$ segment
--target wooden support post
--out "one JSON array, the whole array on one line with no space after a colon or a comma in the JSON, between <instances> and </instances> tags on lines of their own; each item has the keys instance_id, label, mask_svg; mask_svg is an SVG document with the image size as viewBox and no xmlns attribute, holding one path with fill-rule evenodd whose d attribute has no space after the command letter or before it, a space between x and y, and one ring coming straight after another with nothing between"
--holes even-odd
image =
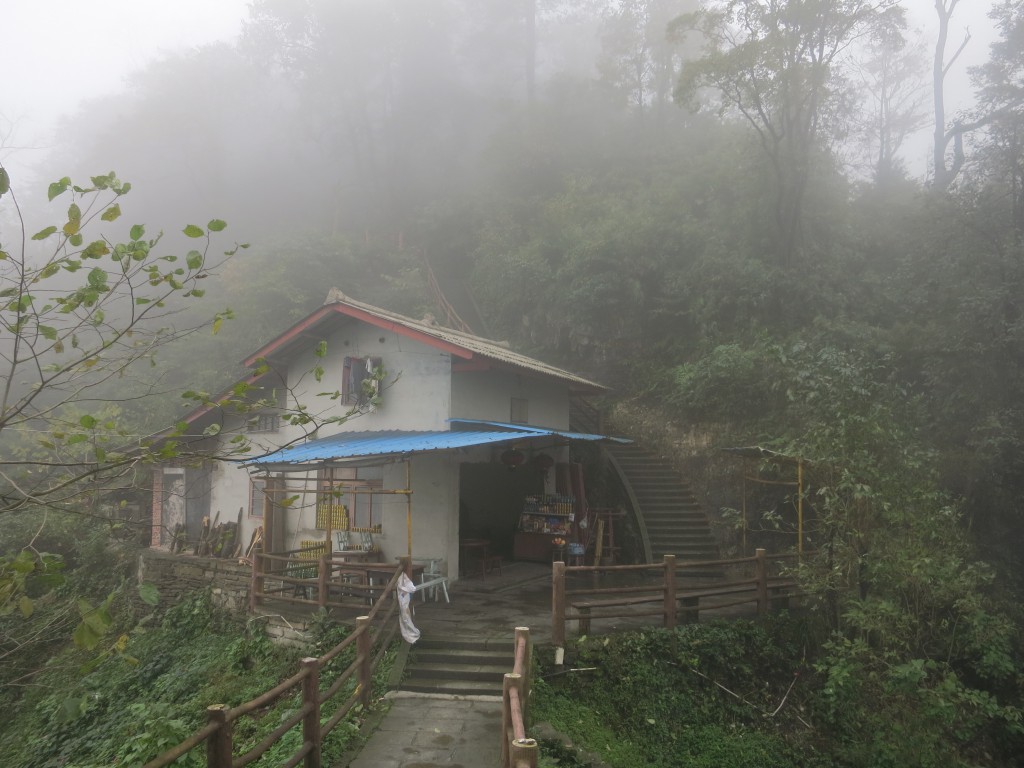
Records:
<instances>
[{"instance_id":1,"label":"wooden support post","mask_svg":"<svg viewBox=\"0 0 1024 768\"><path fill-rule=\"evenodd\" d=\"M553 569L552 580L552 644L557 647L564 647L566 634L565 619L565 562L557 561L551 565Z\"/></svg>"},{"instance_id":2,"label":"wooden support post","mask_svg":"<svg viewBox=\"0 0 1024 768\"><path fill-rule=\"evenodd\" d=\"M590 617L590 607L585 605L580 605L577 609L580 615L578 622L578 634L581 636L588 634L591 630Z\"/></svg>"},{"instance_id":3,"label":"wooden support post","mask_svg":"<svg viewBox=\"0 0 1024 768\"><path fill-rule=\"evenodd\" d=\"M325 607L328 595L328 586L329 564L331 561L327 555L321 555L318 562L318 569L317 573L318 583L318 604L321 609Z\"/></svg>"},{"instance_id":4,"label":"wooden support post","mask_svg":"<svg viewBox=\"0 0 1024 768\"><path fill-rule=\"evenodd\" d=\"M515 627L515 647L518 647L521 638L524 642L525 648L523 661L521 698L524 722L528 721L528 714L532 682L532 644L529 627Z\"/></svg>"},{"instance_id":5,"label":"wooden support post","mask_svg":"<svg viewBox=\"0 0 1024 768\"><path fill-rule=\"evenodd\" d=\"M307 657L301 660L300 667L308 671L302 683L302 703L311 707L303 719L303 742L312 745L305 757L304 768L321 768L321 743L319 673L319 662L317 658Z\"/></svg>"},{"instance_id":6,"label":"wooden support post","mask_svg":"<svg viewBox=\"0 0 1024 768\"><path fill-rule=\"evenodd\" d=\"M676 578L675 555L668 554L664 556L664 626L669 629L676 627L676 591Z\"/></svg>"},{"instance_id":7,"label":"wooden support post","mask_svg":"<svg viewBox=\"0 0 1024 768\"><path fill-rule=\"evenodd\" d=\"M757 581L757 610L759 615L767 614L768 606L767 566L766 559L766 550L758 547L755 551L755 577Z\"/></svg>"},{"instance_id":8,"label":"wooden support post","mask_svg":"<svg viewBox=\"0 0 1024 768\"><path fill-rule=\"evenodd\" d=\"M264 591L264 563L262 554L258 552L253 552L253 559L252 574L249 601L249 606L250 612L254 612L257 605L262 604L262 594Z\"/></svg>"},{"instance_id":9,"label":"wooden support post","mask_svg":"<svg viewBox=\"0 0 1024 768\"><path fill-rule=\"evenodd\" d=\"M371 655L372 646L370 634L371 626L370 618L366 616L361 616L356 619L356 630L359 634L356 643L359 666L358 676L360 688L360 702L364 708L369 706L371 702L372 670L371 666L372 662Z\"/></svg>"},{"instance_id":10,"label":"wooden support post","mask_svg":"<svg viewBox=\"0 0 1024 768\"><path fill-rule=\"evenodd\" d=\"M531 738L525 738L521 739L517 739L512 742L510 754L512 768L537 768L539 757L539 749L537 741Z\"/></svg>"},{"instance_id":11,"label":"wooden support post","mask_svg":"<svg viewBox=\"0 0 1024 768\"><path fill-rule=\"evenodd\" d=\"M513 673L506 673L503 678L502 705L501 746L501 754L500 765L504 768L509 767L510 751L510 743L512 739L512 723L510 697L510 689L516 685L518 676Z\"/></svg>"},{"instance_id":12,"label":"wooden support post","mask_svg":"<svg viewBox=\"0 0 1024 768\"><path fill-rule=\"evenodd\" d=\"M228 709L226 705L220 704L207 707L207 717L209 723L217 723L219 727L207 740L207 768L231 768L233 747L232 738L232 723L227 721Z\"/></svg>"}]
</instances>

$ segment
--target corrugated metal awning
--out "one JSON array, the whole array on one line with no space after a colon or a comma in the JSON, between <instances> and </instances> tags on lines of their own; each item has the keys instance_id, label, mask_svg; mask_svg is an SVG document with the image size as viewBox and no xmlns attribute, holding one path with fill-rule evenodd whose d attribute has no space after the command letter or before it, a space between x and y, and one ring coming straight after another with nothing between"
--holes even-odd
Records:
<instances>
[{"instance_id":1,"label":"corrugated metal awning","mask_svg":"<svg viewBox=\"0 0 1024 768\"><path fill-rule=\"evenodd\" d=\"M262 471L305 471L324 466L340 465L345 466L393 461L419 454L495 444L531 442L554 438L558 440L597 441L605 440L628 443L627 439L523 425L494 422L452 419L454 429L445 431L392 431L346 432L288 447L257 458L244 460L243 464Z\"/></svg>"}]
</instances>

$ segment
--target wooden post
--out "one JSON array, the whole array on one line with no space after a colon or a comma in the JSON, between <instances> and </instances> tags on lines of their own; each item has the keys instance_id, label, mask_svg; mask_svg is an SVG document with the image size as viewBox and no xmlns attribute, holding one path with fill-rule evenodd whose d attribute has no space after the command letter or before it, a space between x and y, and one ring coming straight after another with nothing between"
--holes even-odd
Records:
<instances>
[{"instance_id":1,"label":"wooden post","mask_svg":"<svg viewBox=\"0 0 1024 768\"><path fill-rule=\"evenodd\" d=\"M328 564L331 562L327 555L322 555L319 559L317 576L318 580L318 604L320 608L324 608L327 602L328 590Z\"/></svg>"},{"instance_id":2,"label":"wooden post","mask_svg":"<svg viewBox=\"0 0 1024 768\"><path fill-rule=\"evenodd\" d=\"M524 722L528 721L528 713L532 680L532 644L530 635L530 631L528 627L515 627L515 643L514 647L518 647L521 637L524 641L524 655L522 673L523 680L521 692L522 696L521 700L522 704Z\"/></svg>"},{"instance_id":3,"label":"wooden post","mask_svg":"<svg viewBox=\"0 0 1024 768\"><path fill-rule=\"evenodd\" d=\"M755 551L755 577L757 581L757 610L759 615L763 615L767 612L768 606L768 596L767 575L766 552L765 548L757 548Z\"/></svg>"},{"instance_id":4,"label":"wooden post","mask_svg":"<svg viewBox=\"0 0 1024 768\"><path fill-rule=\"evenodd\" d=\"M512 738L512 727L511 708L509 692L516 682L518 675L511 673L506 673L503 678L502 707L501 744L501 754L500 765L504 768L509 767L510 747L510 742Z\"/></svg>"},{"instance_id":5,"label":"wooden post","mask_svg":"<svg viewBox=\"0 0 1024 768\"><path fill-rule=\"evenodd\" d=\"M227 721L228 709L226 705L219 704L207 707L208 722L217 723L219 727L207 740L207 768L231 768L233 747L232 738L232 723Z\"/></svg>"},{"instance_id":6,"label":"wooden post","mask_svg":"<svg viewBox=\"0 0 1024 768\"><path fill-rule=\"evenodd\" d=\"M664 565L665 569L664 578L664 627L673 629L676 625L676 580L675 555L669 554L664 556Z\"/></svg>"},{"instance_id":7,"label":"wooden post","mask_svg":"<svg viewBox=\"0 0 1024 768\"><path fill-rule=\"evenodd\" d=\"M565 572L566 566L564 562L558 561L553 563L552 586L552 644L557 647L564 647L566 634L565 619Z\"/></svg>"},{"instance_id":8,"label":"wooden post","mask_svg":"<svg viewBox=\"0 0 1024 768\"><path fill-rule=\"evenodd\" d=\"M312 705L303 720L303 741L312 745L310 751L306 754L304 764L305 768L321 768L321 745L320 708L319 675L319 662L317 658L308 657L301 659L300 666L308 672L302 683L302 700L304 705Z\"/></svg>"},{"instance_id":9,"label":"wooden post","mask_svg":"<svg viewBox=\"0 0 1024 768\"><path fill-rule=\"evenodd\" d=\"M262 603L262 594L264 590L264 575L263 571L264 565L262 553L254 550L253 555L252 577L251 580L249 606L250 612L254 612L257 605Z\"/></svg>"},{"instance_id":10,"label":"wooden post","mask_svg":"<svg viewBox=\"0 0 1024 768\"><path fill-rule=\"evenodd\" d=\"M531 738L515 739L511 746L510 755L512 768L538 768L539 750L537 741Z\"/></svg>"},{"instance_id":11,"label":"wooden post","mask_svg":"<svg viewBox=\"0 0 1024 768\"><path fill-rule=\"evenodd\" d=\"M356 630L359 634L356 641L357 656L359 660L358 675L360 690L360 702L364 708L369 706L371 702L372 670L371 665L372 661L371 656L372 645L370 636L371 624L369 617L361 616L356 619Z\"/></svg>"}]
</instances>

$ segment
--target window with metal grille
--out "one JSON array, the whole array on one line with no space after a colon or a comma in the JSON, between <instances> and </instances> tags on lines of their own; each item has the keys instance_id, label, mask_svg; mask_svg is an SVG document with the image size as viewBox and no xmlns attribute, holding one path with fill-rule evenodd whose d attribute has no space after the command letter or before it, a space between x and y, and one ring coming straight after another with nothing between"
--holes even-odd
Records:
<instances>
[{"instance_id":1,"label":"window with metal grille","mask_svg":"<svg viewBox=\"0 0 1024 768\"><path fill-rule=\"evenodd\" d=\"M342 388L342 402L354 405L369 405L373 399L379 396L381 389L381 378L383 371L382 358L369 357L345 357L344 362Z\"/></svg>"},{"instance_id":2,"label":"window with metal grille","mask_svg":"<svg viewBox=\"0 0 1024 768\"><path fill-rule=\"evenodd\" d=\"M264 433L277 432L280 428L280 416L275 413L259 413L252 417L247 422L247 431L250 433Z\"/></svg>"}]
</instances>

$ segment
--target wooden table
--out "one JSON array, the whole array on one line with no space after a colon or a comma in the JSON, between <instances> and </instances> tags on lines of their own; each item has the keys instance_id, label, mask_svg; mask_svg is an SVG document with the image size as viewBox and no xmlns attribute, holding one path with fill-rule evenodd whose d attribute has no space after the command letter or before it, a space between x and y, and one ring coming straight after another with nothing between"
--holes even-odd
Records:
<instances>
[{"instance_id":1,"label":"wooden table","mask_svg":"<svg viewBox=\"0 0 1024 768\"><path fill-rule=\"evenodd\" d=\"M490 540L469 538L460 540L460 575L467 575L470 571L470 562L474 566L474 570L478 567L481 578L485 578L489 568L495 567L501 572L501 556L489 554Z\"/></svg>"}]
</instances>

